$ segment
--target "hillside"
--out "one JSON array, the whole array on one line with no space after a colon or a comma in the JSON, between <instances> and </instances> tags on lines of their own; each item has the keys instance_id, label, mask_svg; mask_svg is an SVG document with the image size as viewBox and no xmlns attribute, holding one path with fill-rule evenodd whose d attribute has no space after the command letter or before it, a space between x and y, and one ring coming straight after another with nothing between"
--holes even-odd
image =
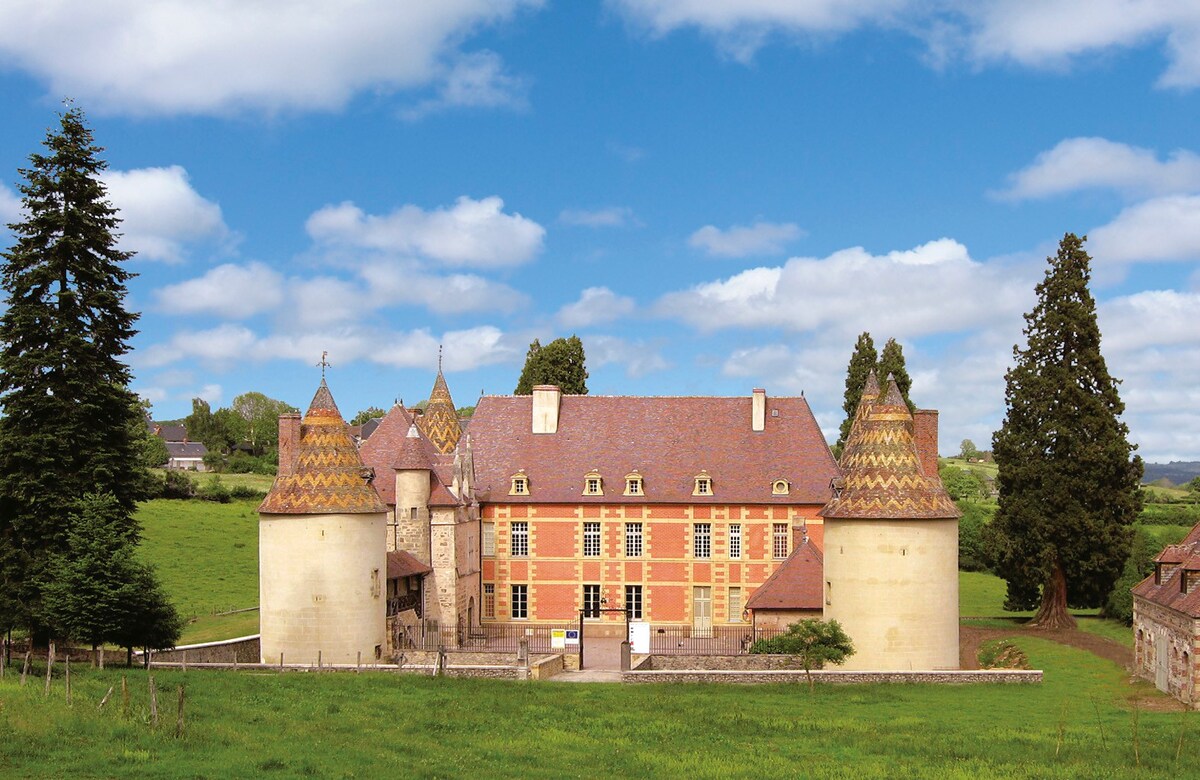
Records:
<instances>
[{"instance_id":1,"label":"hillside","mask_svg":"<svg viewBox=\"0 0 1200 780\"><path fill-rule=\"evenodd\" d=\"M1146 463L1144 469L1143 483L1149 484L1161 479L1167 479L1175 485L1182 485L1200 475L1200 461L1185 462L1179 461L1174 461L1166 464L1152 463Z\"/></svg>"}]
</instances>

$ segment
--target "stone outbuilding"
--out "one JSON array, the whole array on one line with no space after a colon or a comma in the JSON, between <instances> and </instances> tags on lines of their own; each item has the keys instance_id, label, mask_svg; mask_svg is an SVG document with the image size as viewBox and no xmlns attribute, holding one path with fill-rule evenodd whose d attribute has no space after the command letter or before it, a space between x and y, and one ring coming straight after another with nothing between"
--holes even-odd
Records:
<instances>
[{"instance_id":1,"label":"stone outbuilding","mask_svg":"<svg viewBox=\"0 0 1200 780\"><path fill-rule=\"evenodd\" d=\"M819 513L824 519L824 619L838 621L853 641L856 652L843 666L850 670L939 670L959 668L958 551L958 520L961 515L938 478L936 454L920 458L914 433L914 418L894 380L890 376L883 396L873 372L864 390L840 462L844 477L834 481L834 496Z\"/></svg>"},{"instance_id":2,"label":"stone outbuilding","mask_svg":"<svg viewBox=\"0 0 1200 780\"><path fill-rule=\"evenodd\" d=\"M822 552L804 533L795 549L773 574L755 591L747 603L746 608L753 616L753 629L783 630L793 623L807 619L821 619L823 615L822 587L823 577Z\"/></svg>"},{"instance_id":3,"label":"stone outbuilding","mask_svg":"<svg viewBox=\"0 0 1200 780\"><path fill-rule=\"evenodd\" d=\"M385 579L388 567L386 541L387 509L372 486L373 472L364 466L324 379L303 418L291 413L280 418L280 472L259 510L261 658L264 663L315 664L351 664L380 658L385 648Z\"/></svg>"},{"instance_id":4,"label":"stone outbuilding","mask_svg":"<svg viewBox=\"0 0 1200 780\"><path fill-rule=\"evenodd\" d=\"M1197 649L1200 645L1200 593L1196 590L1200 582L1200 523L1179 544L1167 546L1154 560L1154 573L1133 588L1133 627L1135 642L1135 670L1140 676L1153 681L1158 689L1195 708L1200 705L1197 687L1200 676L1196 661Z\"/></svg>"}]
</instances>

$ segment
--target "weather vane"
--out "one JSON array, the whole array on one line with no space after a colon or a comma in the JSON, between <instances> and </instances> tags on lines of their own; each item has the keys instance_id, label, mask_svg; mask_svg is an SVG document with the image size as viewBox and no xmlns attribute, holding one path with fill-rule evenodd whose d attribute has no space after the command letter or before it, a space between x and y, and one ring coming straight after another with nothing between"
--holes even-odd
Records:
<instances>
[{"instance_id":1,"label":"weather vane","mask_svg":"<svg viewBox=\"0 0 1200 780\"><path fill-rule=\"evenodd\" d=\"M323 350L321 361L317 364L322 370L322 380L324 381L326 377L326 369L332 365L327 360L328 352Z\"/></svg>"}]
</instances>

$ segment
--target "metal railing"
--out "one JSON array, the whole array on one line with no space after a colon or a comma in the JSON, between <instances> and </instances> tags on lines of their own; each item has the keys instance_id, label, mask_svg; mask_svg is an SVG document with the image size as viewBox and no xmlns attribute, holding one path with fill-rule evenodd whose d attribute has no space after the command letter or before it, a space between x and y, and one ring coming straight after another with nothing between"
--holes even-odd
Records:
<instances>
[{"instance_id":1,"label":"metal railing","mask_svg":"<svg viewBox=\"0 0 1200 780\"><path fill-rule=\"evenodd\" d=\"M750 625L716 626L700 629L691 626L669 625L651 627L650 638L650 651L652 655L738 655L748 653L755 641L771 638L785 632L780 629L756 628Z\"/></svg>"},{"instance_id":2,"label":"metal railing","mask_svg":"<svg viewBox=\"0 0 1200 780\"><path fill-rule=\"evenodd\" d=\"M435 650L441 648L490 652L506 652L517 653L521 638L527 638L530 653L578 653L578 645L568 645L562 648L552 648L552 630L566 630L578 628L569 624L555 625L486 624L469 628L463 627L449 628L441 627L434 621L427 621L422 625L409 627L401 632L399 639L400 649Z\"/></svg>"}]
</instances>

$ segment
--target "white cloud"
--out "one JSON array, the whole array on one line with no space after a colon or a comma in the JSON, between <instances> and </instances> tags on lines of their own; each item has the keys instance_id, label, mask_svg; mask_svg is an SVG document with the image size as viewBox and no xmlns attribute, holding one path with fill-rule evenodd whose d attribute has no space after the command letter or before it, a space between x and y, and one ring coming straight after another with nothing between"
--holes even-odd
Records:
<instances>
[{"instance_id":1,"label":"white cloud","mask_svg":"<svg viewBox=\"0 0 1200 780\"><path fill-rule=\"evenodd\" d=\"M671 366L661 354L659 346L640 339L630 340L604 335L592 335L584 337L588 366L594 369L610 364L624 365L626 375L632 378L638 378L654 372L665 370Z\"/></svg>"},{"instance_id":2,"label":"white cloud","mask_svg":"<svg viewBox=\"0 0 1200 780\"><path fill-rule=\"evenodd\" d=\"M826 258L792 258L782 266L749 269L731 277L665 295L655 304L659 314L685 322L705 332L723 328L783 328L796 331L828 330L841 335L865 330L906 338L932 333L959 331L1017 316L1030 303L1034 279L1032 270L999 263L982 264L972 260L964 246L946 237L908 250L875 256L858 247L838 251Z\"/></svg>"},{"instance_id":3,"label":"white cloud","mask_svg":"<svg viewBox=\"0 0 1200 780\"><path fill-rule=\"evenodd\" d=\"M567 225L596 228L607 227L620 227L632 223L634 219L631 208L614 206L590 210L582 209L566 209L561 212L558 219L560 223Z\"/></svg>"},{"instance_id":4,"label":"white cloud","mask_svg":"<svg viewBox=\"0 0 1200 780\"><path fill-rule=\"evenodd\" d=\"M527 296L507 285L472 274L455 274L440 276L428 274L412 263L386 262L373 262L360 269L359 273L367 284L369 306L380 308L408 305L421 305L435 313L444 315L486 311L509 313L529 304Z\"/></svg>"},{"instance_id":5,"label":"white cloud","mask_svg":"<svg viewBox=\"0 0 1200 780\"><path fill-rule=\"evenodd\" d=\"M366 0L349 4L290 0L268 3L231 3L218 0L171 0L155 3L126 0L104 2L13 0L0 5L0 58L45 82L48 94L74 96L106 111L152 114L338 109L357 93L369 90L385 92L442 83L441 92L462 96L472 88L452 83L463 80L457 48L477 27L511 19L520 8L540 6L540 0L441 0L435 3L398 3L387 0Z\"/></svg>"},{"instance_id":6,"label":"white cloud","mask_svg":"<svg viewBox=\"0 0 1200 780\"><path fill-rule=\"evenodd\" d=\"M229 235L219 205L203 198L191 187L186 170L179 166L104 172L103 177L111 203L119 210L122 219L120 249L137 252L140 259L180 262L186 257L185 244L203 241L221 241Z\"/></svg>"},{"instance_id":7,"label":"white cloud","mask_svg":"<svg viewBox=\"0 0 1200 780\"><path fill-rule=\"evenodd\" d=\"M440 338L436 338L424 329L393 335L380 343L369 357L373 362L398 368L428 368L439 347L443 349L445 370L450 372L471 370L482 366L515 361L523 352L510 342L500 330L492 326L482 326L464 330L444 332Z\"/></svg>"},{"instance_id":8,"label":"white cloud","mask_svg":"<svg viewBox=\"0 0 1200 780\"><path fill-rule=\"evenodd\" d=\"M214 407L218 406L223 398L223 389L221 385L209 383L203 386L193 394L193 397L197 397L207 402Z\"/></svg>"},{"instance_id":9,"label":"white cloud","mask_svg":"<svg viewBox=\"0 0 1200 780\"><path fill-rule=\"evenodd\" d=\"M169 314L200 314L209 313L228 318L242 319L277 308L283 301L283 280L280 274L262 263L252 262L245 266L225 264L212 269L202 276L162 288L155 292L159 308Z\"/></svg>"},{"instance_id":10,"label":"white cloud","mask_svg":"<svg viewBox=\"0 0 1200 780\"><path fill-rule=\"evenodd\" d=\"M710 255L726 257L742 257L767 254L779 254L785 251L786 244L803 236L804 232L795 223L771 223L758 221L749 226L733 226L726 230L722 230L712 225L707 225L694 232L689 239L689 245L703 250Z\"/></svg>"},{"instance_id":11,"label":"white cloud","mask_svg":"<svg viewBox=\"0 0 1200 780\"><path fill-rule=\"evenodd\" d=\"M1103 336L1103 346L1106 351L1134 352L1151 347L1200 344L1200 331L1197 327L1196 314L1200 309L1200 293L1188 293L1171 290L1149 290L1110 300L1099 305L1098 319Z\"/></svg>"},{"instance_id":12,"label":"white cloud","mask_svg":"<svg viewBox=\"0 0 1200 780\"><path fill-rule=\"evenodd\" d=\"M545 232L541 225L520 215L503 213L503 200L494 196L477 201L462 195L452 207L426 211L415 205L405 205L384 216L369 215L350 202L327 206L312 214L306 222L306 229L313 239L326 245L358 248L408 255L418 255L453 266L496 267L517 265L529 261L541 251Z\"/></svg>"},{"instance_id":13,"label":"white cloud","mask_svg":"<svg viewBox=\"0 0 1200 780\"><path fill-rule=\"evenodd\" d=\"M481 51L460 56L453 66L447 69L435 98L422 101L410 108L401 111L401 117L409 121L416 121L430 114L456 107L480 107L489 108L500 107L523 108L527 105L525 86L522 80L504 73L501 58L493 52Z\"/></svg>"},{"instance_id":14,"label":"white cloud","mask_svg":"<svg viewBox=\"0 0 1200 780\"><path fill-rule=\"evenodd\" d=\"M8 224L16 222L20 219L22 205L18 196L3 184L0 184L0 229Z\"/></svg>"},{"instance_id":15,"label":"white cloud","mask_svg":"<svg viewBox=\"0 0 1200 780\"><path fill-rule=\"evenodd\" d=\"M583 328L628 317L633 313L635 306L633 299L623 296L619 296L606 287L593 287L583 290L579 300L563 307L556 316L560 323L566 328Z\"/></svg>"},{"instance_id":16,"label":"white cloud","mask_svg":"<svg viewBox=\"0 0 1200 780\"><path fill-rule=\"evenodd\" d=\"M181 360L198 360L212 367L225 367L250 356L257 340L255 334L247 328L238 325L224 324L212 329L195 331L182 331L177 333L166 342L152 345L135 355L137 364L152 367L164 366Z\"/></svg>"},{"instance_id":17,"label":"white cloud","mask_svg":"<svg viewBox=\"0 0 1200 780\"><path fill-rule=\"evenodd\" d=\"M1135 195L1159 195L1200 191L1200 156L1188 150L1175 150L1166 161L1159 161L1154 151L1094 137L1064 139L1053 148L1038 155L1032 164L1009 177L1010 187L997 195L1006 199L1040 198L1090 188L1109 188Z\"/></svg>"},{"instance_id":18,"label":"white cloud","mask_svg":"<svg viewBox=\"0 0 1200 780\"><path fill-rule=\"evenodd\" d=\"M1121 263L1125 262L1195 260L1200 258L1200 196L1177 195L1153 199L1125 209L1111 222L1089 233L1089 251L1098 263Z\"/></svg>"}]
</instances>

